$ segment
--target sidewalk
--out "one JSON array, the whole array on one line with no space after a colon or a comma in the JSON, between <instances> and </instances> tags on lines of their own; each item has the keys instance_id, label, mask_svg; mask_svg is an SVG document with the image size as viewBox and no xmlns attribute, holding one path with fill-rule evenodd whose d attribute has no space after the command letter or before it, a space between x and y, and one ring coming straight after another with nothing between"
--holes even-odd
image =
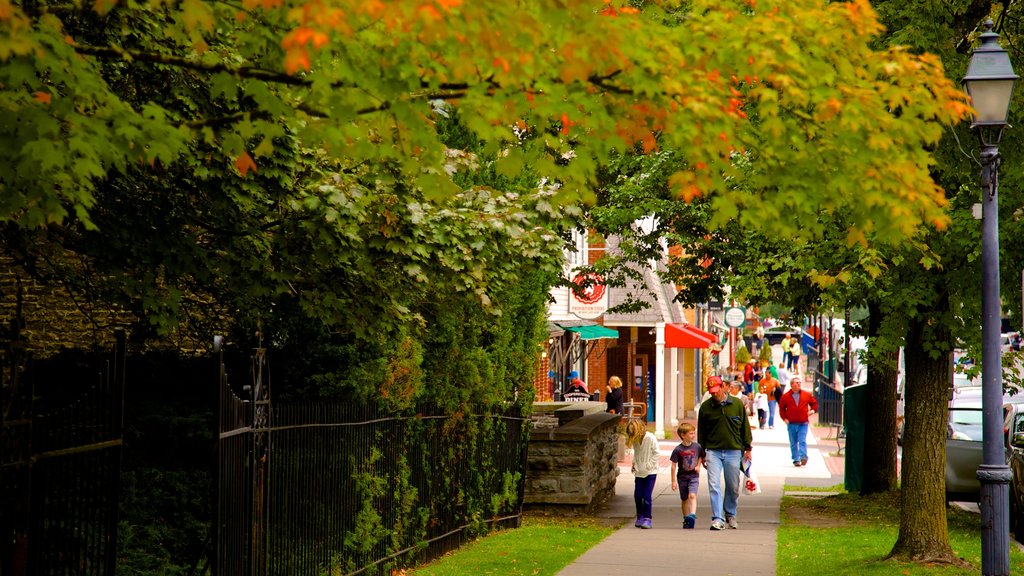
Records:
<instances>
[{"instance_id":1,"label":"sidewalk","mask_svg":"<svg viewBox=\"0 0 1024 576\"><path fill-rule=\"evenodd\" d=\"M620 463L615 496L597 516L627 520L624 526L559 572L559 576L609 576L613 575L676 576L682 572L703 574L709 576L775 575L776 542L782 492L785 483L818 486L829 486L842 483L842 457L829 456L836 451L835 429L811 426L808 438L808 464L803 467L792 467L785 424L778 421L775 430L754 429L753 469L762 485L762 494L740 496L737 513L738 530L711 531L706 475L702 474L698 497L696 530L683 530L679 494L671 490L669 456L678 440L661 440L660 447L662 458L654 493L652 530L634 528L633 480L629 459Z\"/></svg>"}]
</instances>

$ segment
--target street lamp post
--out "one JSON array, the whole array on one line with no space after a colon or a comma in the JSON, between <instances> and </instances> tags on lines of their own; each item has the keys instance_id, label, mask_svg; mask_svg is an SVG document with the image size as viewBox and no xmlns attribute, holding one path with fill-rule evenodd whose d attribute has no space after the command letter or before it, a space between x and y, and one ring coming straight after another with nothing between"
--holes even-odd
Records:
<instances>
[{"instance_id":1,"label":"street lamp post","mask_svg":"<svg viewBox=\"0 0 1024 576\"><path fill-rule=\"evenodd\" d=\"M1006 126L1010 102L1017 75L1013 71L1007 52L997 44L998 34L992 32L993 23L990 18L985 24L987 31L980 35L981 44L973 51L963 83L971 99L976 112L972 128L977 129L981 146L982 222L982 344L983 462L976 473L981 483L980 502L982 533L982 573L986 576L1006 576L1010 574L1009 551L1009 486L1011 472L1006 463L1002 429L1002 398L1000 332L1001 324L1000 304L997 175L999 160L998 145L1003 130Z\"/></svg>"}]
</instances>

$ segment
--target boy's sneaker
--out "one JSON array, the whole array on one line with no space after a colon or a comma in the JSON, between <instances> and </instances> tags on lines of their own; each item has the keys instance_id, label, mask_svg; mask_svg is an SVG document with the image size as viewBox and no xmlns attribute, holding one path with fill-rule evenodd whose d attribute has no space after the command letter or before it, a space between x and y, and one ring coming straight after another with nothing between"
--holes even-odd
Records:
<instances>
[{"instance_id":1,"label":"boy's sneaker","mask_svg":"<svg viewBox=\"0 0 1024 576\"><path fill-rule=\"evenodd\" d=\"M652 527L652 519L648 518L644 518L641 523L640 528L645 529L651 529Z\"/></svg>"},{"instance_id":2,"label":"boy's sneaker","mask_svg":"<svg viewBox=\"0 0 1024 576\"><path fill-rule=\"evenodd\" d=\"M735 516L727 516L726 522L729 528L733 529L737 529L738 528L738 524L736 519Z\"/></svg>"},{"instance_id":3,"label":"boy's sneaker","mask_svg":"<svg viewBox=\"0 0 1024 576\"><path fill-rule=\"evenodd\" d=\"M696 516L691 514L684 517L683 522L683 529L695 529Z\"/></svg>"},{"instance_id":4,"label":"boy's sneaker","mask_svg":"<svg viewBox=\"0 0 1024 576\"><path fill-rule=\"evenodd\" d=\"M712 522L710 526L710 530L720 531L725 529L725 523L721 519L715 518Z\"/></svg>"},{"instance_id":5,"label":"boy's sneaker","mask_svg":"<svg viewBox=\"0 0 1024 576\"><path fill-rule=\"evenodd\" d=\"M641 528L644 520L642 517L637 517L634 526L637 528Z\"/></svg>"}]
</instances>

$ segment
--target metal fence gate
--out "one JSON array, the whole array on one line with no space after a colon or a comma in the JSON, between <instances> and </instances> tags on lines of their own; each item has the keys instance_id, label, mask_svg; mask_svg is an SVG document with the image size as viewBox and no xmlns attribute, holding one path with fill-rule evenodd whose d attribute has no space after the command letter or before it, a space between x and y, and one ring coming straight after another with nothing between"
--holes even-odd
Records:
<instances>
[{"instance_id":1,"label":"metal fence gate","mask_svg":"<svg viewBox=\"0 0 1024 576\"><path fill-rule=\"evenodd\" d=\"M25 351L16 320L11 325L10 338L0 344L0 503L0 576L53 575L111 576L115 573L120 476L125 354L125 332L117 331L113 351L100 354L33 361Z\"/></svg>"},{"instance_id":2,"label":"metal fence gate","mask_svg":"<svg viewBox=\"0 0 1024 576\"><path fill-rule=\"evenodd\" d=\"M388 567L437 556L461 545L473 531L490 526L518 526L521 519L528 424L524 418L504 415L458 416L422 413L398 415L376 408L336 401L271 403L266 351L260 348L252 356L250 384L229 383L221 351L216 523L214 573L223 576L286 576L353 575L388 572ZM488 502L485 516L470 512L469 501Z\"/></svg>"}]
</instances>

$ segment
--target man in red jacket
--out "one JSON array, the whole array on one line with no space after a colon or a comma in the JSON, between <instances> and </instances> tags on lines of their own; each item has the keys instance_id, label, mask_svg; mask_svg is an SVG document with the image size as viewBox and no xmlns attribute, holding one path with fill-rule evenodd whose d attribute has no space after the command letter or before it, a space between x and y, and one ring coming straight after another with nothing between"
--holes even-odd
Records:
<instances>
[{"instance_id":1,"label":"man in red jacket","mask_svg":"<svg viewBox=\"0 0 1024 576\"><path fill-rule=\"evenodd\" d=\"M790 381L790 390L783 394L778 403L780 416L787 425L792 459L795 467L804 466L807 462L807 449L806 442L809 416L815 414L818 407L817 402L811 393L802 390L802 379L798 376L793 376Z\"/></svg>"}]
</instances>

